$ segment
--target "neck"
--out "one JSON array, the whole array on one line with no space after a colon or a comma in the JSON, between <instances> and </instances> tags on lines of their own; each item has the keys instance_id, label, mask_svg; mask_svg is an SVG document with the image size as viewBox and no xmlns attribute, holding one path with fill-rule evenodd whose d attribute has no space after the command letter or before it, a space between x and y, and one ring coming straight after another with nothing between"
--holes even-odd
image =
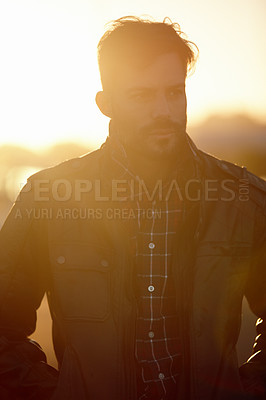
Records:
<instances>
[{"instance_id":1,"label":"neck","mask_svg":"<svg viewBox=\"0 0 266 400\"><path fill-rule=\"evenodd\" d=\"M174 160L170 158L166 159L154 159L148 158L144 155L129 151L127 153L130 165L134 173L141 179L143 179L146 184L153 186L157 180L167 181L170 174L174 167Z\"/></svg>"}]
</instances>

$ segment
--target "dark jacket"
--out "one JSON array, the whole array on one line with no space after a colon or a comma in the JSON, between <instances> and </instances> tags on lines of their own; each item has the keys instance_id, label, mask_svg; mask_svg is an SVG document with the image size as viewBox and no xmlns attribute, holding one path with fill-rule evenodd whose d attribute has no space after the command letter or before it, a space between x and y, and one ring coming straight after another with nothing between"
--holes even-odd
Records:
<instances>
[{"instance_id":1,"label":"dark jacket","mask_svg":"<svg viewBox=\"0 0 266 400\"><path fill-rule=\"evenodd\" d=\"M120 207L110 196L114 172L108 168L108 153L105 146L89 154L40 172L30 177L10 213L0 233L0 313L1 329L0 352L0 386L8 398L67 400L136 400L136 379L134 355L136 304L133 288L134 273L125 223L111 211ZM179 399L191 400L266 399L266 355L265 351L266 285L265 228L265 182L250 173L245 169L215 158L200 151L192 144L194 173L183 176L182 192L187 209L184 225L177 236L173 265L182 338L183 363ZM56 354L59 362L59 373L46 364L44 355L38 345L26 338L35 330L36 312L46 291L53 321L53 336ZM260 322L257 327L259 335L253 358L239 369L235 347L240 330L242 301L244 294ZM200 187L200 199L191 195L197 191ZM186 185L189 178L191 182L192 193Z\"/></svg>"}]
</instances>

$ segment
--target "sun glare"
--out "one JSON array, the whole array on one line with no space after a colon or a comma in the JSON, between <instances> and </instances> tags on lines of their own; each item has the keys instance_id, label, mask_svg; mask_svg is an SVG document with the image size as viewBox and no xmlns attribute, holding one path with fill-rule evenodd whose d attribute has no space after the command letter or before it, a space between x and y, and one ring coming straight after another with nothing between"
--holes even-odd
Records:
<instances>
[{"instance_id":1,"label":"sun glare","mask_svg":"<svg viewBox=\"0 0 266 400\"><path fill-rule=\"evenodd\" d=\"M81 0L74 2L55 1L11 0L3 3L0 18L0 34L3 39L1 46L2 59L6 61L1 64L1 92L0 97L1 115L0 128L1 134L0 143L11 143L33 148L40 148L63 140L81 142L95 147L103 142L108 132L107 127L108 119L102 116L95 103L95 94L101 88L97 63L96 50L97 43L104 30L105 23L122 15L147 13L151 15L165 17L165 8L151 3L144 6L137 2L133 9L118 0L112 7L106 3L100 3L93 6L88 2ZM178 9L170 0L167 14L181 23L181 27L200 47L200 58L194 75L187 80L188 111L189 121L194 124L203 121L210 113L239 111L250 113L265 122L265 114L266 92L264 75L265 55L265 29L262 24L261 12L252 5L243 7L241 17L236 14L230 13L231 24L225 29L223 18L228 15L228 10L224 5L221 9L221 17L217 20L217 10L210 1L204 0L201 9L196 1L192 8L184 4ZM198 13L202 13L200 19L195 17ZM247 33L247 22L251 33ZM224 28L223 34L218 33Z\"/></svg>"}]
</instances>

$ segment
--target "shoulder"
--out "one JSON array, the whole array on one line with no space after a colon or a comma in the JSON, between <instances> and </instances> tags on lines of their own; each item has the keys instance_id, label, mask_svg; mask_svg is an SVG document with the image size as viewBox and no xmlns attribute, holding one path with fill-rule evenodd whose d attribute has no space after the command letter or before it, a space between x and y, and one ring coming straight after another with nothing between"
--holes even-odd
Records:
<instances>
[{"instance_id":1,"label":"shoulder","mask_svg":"<svg viewBox=\"0 0 266 400\"><path fill-rule=\"evenodd\" d=\"M223 160L217 158L209 154L202 151L198 151L199 156L201 160L204 176L209 177L215 177L218 179L228 179L232 180L237 188L242 184L248 185L250 192L250 198L256 203L260 206L265 208L266 202L266 181L252 173L244 166L240 166L236 164Z\"/></svg>"},{"instance_id":2,"label":"shoulder","mask_svg":"<svg viewBox=\"0 0 266 400\"><path fill-rule=\"evenodd\" d=\"M101 153L101 148L81 156L74 158L66 160L58 164L39 171L28 178L28 181L45 180L65 179L69 179L82 178L86 174L87 179L88 178L97 172L98 167L98 163Z\"/></svg>"}]
</instances>

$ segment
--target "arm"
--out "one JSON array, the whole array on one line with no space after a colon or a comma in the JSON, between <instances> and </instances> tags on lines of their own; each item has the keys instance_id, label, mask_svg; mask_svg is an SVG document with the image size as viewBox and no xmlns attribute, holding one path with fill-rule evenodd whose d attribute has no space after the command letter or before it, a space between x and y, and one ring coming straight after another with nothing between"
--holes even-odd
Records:
<instances>
[{"instance_id":1,"label":"arm","mask_svg":"<svg viewBox=\"0 0 266 400\"><path fill-rule=\"evenodd\" d=\"M255 399L266 399L266 217L265 206L264 209L258 209L256 215L256 221L254 235L254 244L251 268L246 287L246 296L251 309L258 318L256 326L257 334L255 341L253 355L240 368L240 374L242 378L245 389L254 396Z\"/></svg>"},{"instance_id":2,"label":"arm","mask_svg":"<svg viewBox=\"0 0 266 400\"><path fill-rule=\"evenodd\" d=\"M57 379L57 371L46 364L46 358L40 347L27 337L34 332L36 324L36 311L40 304L46 288L46 279L43 266L46 258L45 245L45 221L34 219L28 210L35 208L33 192L27 184L12 209L0 233L0 398L4 397L8 393L7 399L49 399L56 385Z\"/></svg>"}]
</instances>

